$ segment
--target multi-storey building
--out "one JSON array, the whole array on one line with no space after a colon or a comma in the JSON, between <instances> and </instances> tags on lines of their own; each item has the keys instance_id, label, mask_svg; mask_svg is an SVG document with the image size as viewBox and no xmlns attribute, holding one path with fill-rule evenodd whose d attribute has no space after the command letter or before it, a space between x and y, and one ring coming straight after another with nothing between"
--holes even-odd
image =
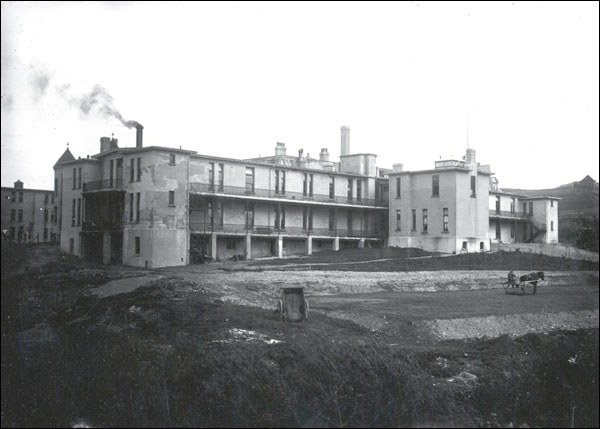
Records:
<instances>
[{"instance_id":1,"label":"multi-storey building","mask_svg":"<svg viewBox=\"0 0 600 429\"><path fill-rule=\"evenodd\" d=\"M11 242L24 243L32 243L53 242L58 240L58 224L56 220L57 207L55 206L54 193L50 190L30 189L24 188L22 181L16 180L13 188L7 187L2 187L1 219L3 238Z\"/></svg>"},{"instance_id":2,"label":"multi-storey building","mask_svg":"<svg viewBox=\"0 0 600 429\"><path fill-rule=\"evenodd\" d=\"M435 162L435 168L431 170L411 171L403 171L403 164L394 164L394 169L389 174L390 185L389 210L389 246L418 247L430 251L436 251L448 253L483 251L489 250L488 228L489 216L488 206L490 167L476 163L474 149L468 149L464 160L447 160Z\"/></svg>"},{"instance_id":3,"label":"multi-storey building","mask_svg":"<svg viewBox=\"0 0 600 429\"><path fill-rule=\"evenodd\" d=\"M351 154L349 148L349 128L342 126L342 155L339 162L329 162L327 149L322 149L318 160L300 152L297 157L287 155L285 145L278 142L274 156L242 160L201 155L193 151L154 146L143 147L141 125L137 129L135 148L119 148L116 139L101 137L100 154L77 160L67 151L55 165L55 185L59 210L61 249L85 259L149 267L188 264L201 254L222 259L238 255L248 258L271 255L280 257L288 254L307 253L320 250L384 244L387 233L388 181L384 170L376 168L374 154Z\"/></svg>"},{"instance_id":4,"label":"multi-storey building","mask_svg":"<svg viewBox=\"0 0 600 429\"><path fill-rule=\"evenodd\" d=\"M489 208L489 236L492 242L504 242L508 243L523 242L558 243L558 203L561 198L549 196L541 196L527 197L503 191L498 187L498 182L492 177L490 183Z\"/></svg>"}]
</instances>

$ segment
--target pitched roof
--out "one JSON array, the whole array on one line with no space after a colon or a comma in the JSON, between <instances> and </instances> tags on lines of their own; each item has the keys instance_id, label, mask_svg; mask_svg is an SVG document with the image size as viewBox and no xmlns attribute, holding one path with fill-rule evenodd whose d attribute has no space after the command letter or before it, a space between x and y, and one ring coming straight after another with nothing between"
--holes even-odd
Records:
<instances>
[{"instance_id":1,"label":"pitched roof","mask_svg":"<svg viewBox=\"0 0 600 429\"><path fill-rule=\"evenodd\" d=\"M63 154L58 160L55 164L54 167L64 162L75 160L75 158L70 151L68 147L65 152Z\"/></svg>"}]
</instances>

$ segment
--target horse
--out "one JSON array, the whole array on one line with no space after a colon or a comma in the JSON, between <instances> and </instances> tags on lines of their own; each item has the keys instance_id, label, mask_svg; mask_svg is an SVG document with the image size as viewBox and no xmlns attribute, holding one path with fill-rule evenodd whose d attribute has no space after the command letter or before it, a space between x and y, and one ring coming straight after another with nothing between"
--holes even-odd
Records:
<instances>
[{"instance_id":1,"label":"horse","mask_svg":"<svg viewBox=\"0 0 600 429\"><path fill-rule=\"evenodd\" d=\"M544 276L544 272L539 271L541 272L532 272L528 274L520 276L519 281L520 279L520 283L526 282L530 282L533 286L534 287L533 292L533 294L535 294L537 290L537 285L538 281L543 281L545 280Z\"/></svg>"}]
</instances>

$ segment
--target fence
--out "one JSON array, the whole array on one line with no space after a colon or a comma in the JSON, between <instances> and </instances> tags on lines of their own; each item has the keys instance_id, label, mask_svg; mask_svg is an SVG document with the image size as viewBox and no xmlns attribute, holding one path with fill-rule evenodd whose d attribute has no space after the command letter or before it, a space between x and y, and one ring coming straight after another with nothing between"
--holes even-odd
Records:
<instances>
[{"instance_id":1,"label":"fence","mask_svg":"<svg viewBox=\"0 0 600 429\"><path fill-rule=\"evenodd\" d=\"M549 256L564 257L575 259L586 260L595 262L599 262L599 254L597 253L580 249L563 244L558 243L554 244L548 243L491 243L492 250L515 251L528 252L542 254Z\"/></svg>"}]
</instances>

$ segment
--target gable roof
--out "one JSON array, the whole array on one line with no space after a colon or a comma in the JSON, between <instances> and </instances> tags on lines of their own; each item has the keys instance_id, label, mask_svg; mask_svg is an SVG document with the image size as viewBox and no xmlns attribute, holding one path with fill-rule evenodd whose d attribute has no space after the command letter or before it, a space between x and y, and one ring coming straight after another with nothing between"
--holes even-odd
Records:
<instances>
[{"instance_id":1,"label":"gable roof","mask_svg":"<svg viewBox=\"0 0 600 429\"><path fill-rule=\"evenodd\" d=\"M55 162L54 168L58 166L60 164L66 162L75 160L74 156L72 154L69 149L68 147L66 150L56 163Z\"/></svg>"}]
</instances>

